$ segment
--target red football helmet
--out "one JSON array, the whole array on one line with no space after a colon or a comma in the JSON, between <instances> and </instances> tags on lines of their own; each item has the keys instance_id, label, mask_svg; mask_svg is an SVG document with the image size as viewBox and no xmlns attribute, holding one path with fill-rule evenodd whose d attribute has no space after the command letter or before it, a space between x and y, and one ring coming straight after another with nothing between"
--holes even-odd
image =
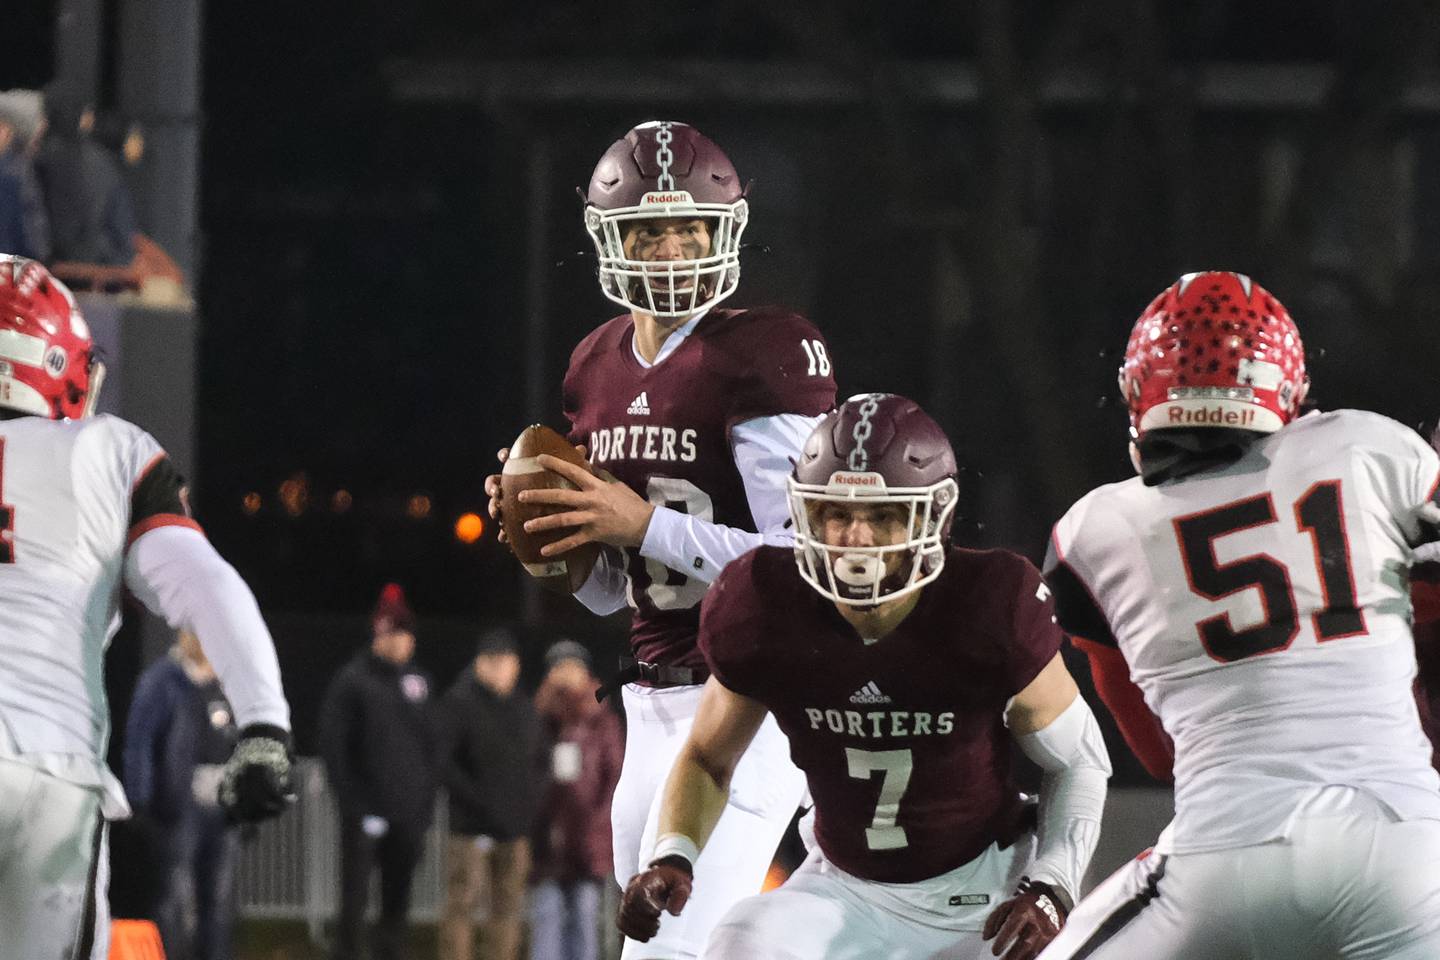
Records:
<instances>
[{"instance_id":1,"label":"red football helmet","mask_svg":"<svg viewBox=\"0 0 1440 960\"><path fill-rule=\"evenodd\" d=\"M1269 433L1278 430L1295 417L1309 388L1304 350L1297 327L1282 304L1246 275L1228 272L1188 273L1155 298L1135 323L1119 373L1119 386L1130 413L1132 440L1151 430L1184 427L1219 427Z\"/></svg>"},{"instance_id":2,"label":"red football helmet","mask_svg":"<svg viewBox=\"0 0 1440 960\"><path fill-rule=\"evenodd\" d=\"M801 577L826 598L846 605L872 605L905 595L936 579L943 567L951 522L958 498L956 457L942 429L913 401L897 395L876 393L852 397L827 416L809 436L788 483L790 510L796 536L794 550ZM857 503L898 504L909 511L908 536L899 543L881 546L827 546L815 528L818 510L824 503ZM898 554L903 559L896 570L887 573L887 559Z\"/></svg>"},{"instance_id":3,"label":"red football helmet","mask_svg":"<svg viewBox=\"0 0 1440 960\"><path fill-rule=\"evenodd\" d=\"M715 144L692 127L679 122L653 121L638 125L608 149L596 166L586 195L585 226L596 247L600 285L606 297L630 309L662 317L682 317L729 297L738 286L740 238L748 220L745 190L731 162ZM704 219L710 226L710 250L698 259L651 261L629 259L623 246L628 222L658 218Z\"/></svg>"},{"instance_id":4,"label":"red football helmet","mask_svg":"<svg viewBox=\"0 0 1440 960\"><path fill-rule=\"evenodd\" d=\"M39 262L0 253L0 407L57 420L76 419L93 414L104 368L95 358L91 333L70 291Z\"/></svg>"}]
</instances>

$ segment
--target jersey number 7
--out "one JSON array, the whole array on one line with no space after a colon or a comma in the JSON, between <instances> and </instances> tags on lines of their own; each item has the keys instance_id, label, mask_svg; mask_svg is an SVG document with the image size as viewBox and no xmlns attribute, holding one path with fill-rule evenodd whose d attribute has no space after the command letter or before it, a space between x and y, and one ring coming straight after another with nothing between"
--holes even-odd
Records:
<instances>
[{"instance_id":1,"label":"jersey number 7","mask_svg":"<svg viewBox=\"0 0 1440 960\"><path fill-rule=\"evenodd\" d=\"M4 438L0 438L0 564L7 564L14 563L13 533L14 515L13 507L3 502L3 488Z\"/></svg>"},{"instance_id":2,"label":"jersey number 7","mask_svg":"<svg viewBox=\"0 0 1440 960\"><path fill-rule=\"evenodd\" d=\"M1206 653L1219 662L1230 662L1287 649L1301 630L1289 568L1268 554L1251 555L1225 564L1217 563L1214 546L1219 537L1278 522L1272 495L1267 493L1173 520L1191 591L1210 600L1219 600L1247 589L1259 589L1265 621L1241 630L1234 629L1228 614L1220 614L1195 623ZM1357 604L1347 533L1344 523L1340 480L1327 480L1314 484L1292 505L1298 534L1310 536L1325 606L1311 617L1320 642L1367 633L1364 616Z\"/></svg>"}]
</instances>

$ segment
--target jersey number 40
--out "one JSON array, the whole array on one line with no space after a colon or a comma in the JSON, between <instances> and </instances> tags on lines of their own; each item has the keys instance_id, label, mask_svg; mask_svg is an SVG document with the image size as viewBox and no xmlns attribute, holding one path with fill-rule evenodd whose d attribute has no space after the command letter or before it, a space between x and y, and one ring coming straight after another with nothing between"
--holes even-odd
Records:
<instances>
[{"instance_id":1,"label":"jersey number 40","mask_svg":"<svg viewBox=\"0 0 1440 960\"><path fill-rule=\"evenodd\" d=\"M1247 589L1259 589L1265 621L1238 631L1225 613L1195 623L1203 646L1212 658L1225 663L1287 649L1299 633L1301 625L1289 569L1272 555L1256 554L1223 564L1216 562L1215 541L1220 537L1278 522L1272 494L1266 493L1173 520L1191 591L1210 600L1219 600ZM1342 505L1341 481L1329 480L1314 484L1292 505L1297 535L1309 536L1325 607L1311 616L1317 638L1320 642L1366 634L1365 618L1356 601L1356 592Z\"/></svg>"}]
</instances>

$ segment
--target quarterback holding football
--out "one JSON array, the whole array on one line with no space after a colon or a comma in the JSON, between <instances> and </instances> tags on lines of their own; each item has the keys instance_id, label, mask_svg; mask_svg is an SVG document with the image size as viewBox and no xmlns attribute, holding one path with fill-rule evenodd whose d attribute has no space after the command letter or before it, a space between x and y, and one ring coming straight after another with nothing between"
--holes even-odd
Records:
<instances>
[{"instance_id":1,"label":"quarterback holding football","mask_svg":"<svg viewBox=\"0 0 1440 960\"><path fill-rule=\"evenodd\" d=\"M790 545L785 483L792 462L819 418L834 406L835 383L826 340L809 320L784 307L726 307L739 282L741 237L750 220L746 186L721 148L688 124L658 120L638 125L604 152L585 192L584 225L595 246L601 291L626 311L595 329L573 351L562 391L570 442L587 450L591 469L540 452L533 464L562 476L567 484L538 484L517 494L518 502L550 511L525 521L526 534L566 533L543 547L536 570L546 574L545 558L569 557L585 543L604 544L574 596L599 615L632 607L631 654L608 688L620 687L628 723L624 767L613 800L615 874L622 884L652 860L661 789L694 718L709 671L696 643L702 599L724 566L760 544ZM716 831L726 839L695 863L696 896L682 917L668 916L648 943L626 942L625 960L665 960L697 956L715 922L737 899L758 892L777 845L804 794L804 783L774 722L762 729L740 763ZM509 523L500 506L501 476L486 478L492 514Z\"/></svg>"}]
</instances>

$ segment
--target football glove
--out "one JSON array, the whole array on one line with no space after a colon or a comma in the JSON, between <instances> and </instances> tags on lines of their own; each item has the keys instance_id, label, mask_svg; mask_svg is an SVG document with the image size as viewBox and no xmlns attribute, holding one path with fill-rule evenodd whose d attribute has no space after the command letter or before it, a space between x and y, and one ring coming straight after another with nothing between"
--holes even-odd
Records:
<instances>
[{"instance_id":1,"label":"football glove","mask_svg":"<svg viewBox=\"0 0 1440 960\"><path fill-rule=\"evenodd\" d=\"M219 790L219 801L229 821L236 824L252 823L278 816L294 798L291 776L292 757L290 733L274 725L252 724L242 730L237 744L225 767Z\"/></svg>"},{"instance_id":2,"label":"football glove","mask_svg":"<svg viewBox=\"0 0 1440 960\"><path fill-rule=\"evenodd\" d=\"M693 866L684 856L671 855L652 862L647 870L632 877L623 894L616 925L626 937L641 942L647 942L658 933L662 909L678 916L690 897L693 881Z\"/></svg>"},{"instance_id":3,"label":"football glove","mask_svg":"<svg viewBox=\"0 0 1440 960\"><path fill-rule=\"evenodd\" d=\"M1023 877L1015 895L996 907L987 918L982 933L983 940L996 939L991 953L1005 960L1033 960L1058 935L1068 913L1068 908L1061 894L1048 884Z\"/></svg>"}]
</instances>

